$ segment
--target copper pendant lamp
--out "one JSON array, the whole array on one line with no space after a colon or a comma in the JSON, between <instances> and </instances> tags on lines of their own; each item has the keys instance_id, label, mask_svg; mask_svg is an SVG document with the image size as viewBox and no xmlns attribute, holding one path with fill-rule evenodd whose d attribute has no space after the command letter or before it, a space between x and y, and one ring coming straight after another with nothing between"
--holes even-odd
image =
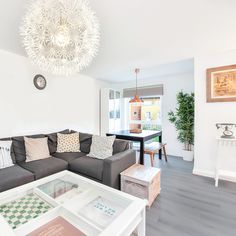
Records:
<instances>
[{"instance_id":1,"label":"copper pendant lamp","mask_svg":"<svg viewBox=\"0 0 236 236\"><path fill-rule=\"evenodd\" d=\"M136 89L134 98L133 98L128 102L130 103L134 103L138 104L143 103L143 100L138 96L137 91L138 90L137 86L137 82L138 74L140 71L140 69L138 68L135 69L136 79Z\"/></svg>"}]
</instances>

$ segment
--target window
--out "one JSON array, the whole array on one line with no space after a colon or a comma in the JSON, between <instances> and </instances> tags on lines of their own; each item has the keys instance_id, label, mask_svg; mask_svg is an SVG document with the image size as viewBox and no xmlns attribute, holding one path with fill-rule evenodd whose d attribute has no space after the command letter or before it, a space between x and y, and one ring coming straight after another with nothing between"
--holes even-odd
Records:
<instances>
[{"instance_id":1,"label":"window","mask_svg":"<svg viewBox=\"0 0 236 236\"><path fill-rule=\"evenodd\" d=\"M133 129L152 130L161 130L161 97L159 96L157 97L142 97L143 101L144 101L142 104L138 105L130 103L129 102L130 99L125 99L126 107L126 113L127 119L126 121L128 130L129 129Z\"/></svg>"}]
</instances>

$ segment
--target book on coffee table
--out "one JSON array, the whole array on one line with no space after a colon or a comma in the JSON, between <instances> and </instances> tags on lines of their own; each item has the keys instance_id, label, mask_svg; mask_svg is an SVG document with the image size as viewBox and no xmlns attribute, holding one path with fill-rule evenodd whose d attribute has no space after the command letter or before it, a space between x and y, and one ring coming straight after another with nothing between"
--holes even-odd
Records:
<instances>
[{"instance_id":1,"label":"book on coffee table","mask_svg":"<svg viewBox=\"0 0 236 236\"><path fill-rule=\"evenodd\" d=\"M28 236L70 236L84 236L86 235L63 218L59 216L60 217L57 217L46 224L40 227L27 235Z\"/></svg>"}]
</instances>

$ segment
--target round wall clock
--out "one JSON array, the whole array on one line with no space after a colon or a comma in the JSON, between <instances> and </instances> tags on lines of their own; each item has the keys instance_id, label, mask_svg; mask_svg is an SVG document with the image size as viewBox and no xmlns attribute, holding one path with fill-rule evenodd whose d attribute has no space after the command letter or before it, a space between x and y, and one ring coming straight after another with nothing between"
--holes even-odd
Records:
<instances>
[{"instance_id":1,"label":"round wall clock","mask_svg":"<svg viewBox=\"0 0 236 236\"><path fill-rule=\"evenodd\" d=\"M45 77L41 75L37 75L35 76L33 82L34 80L34 84L37 89L42 90L46 87L47 83Z\"/></svg>"}]
</instances>

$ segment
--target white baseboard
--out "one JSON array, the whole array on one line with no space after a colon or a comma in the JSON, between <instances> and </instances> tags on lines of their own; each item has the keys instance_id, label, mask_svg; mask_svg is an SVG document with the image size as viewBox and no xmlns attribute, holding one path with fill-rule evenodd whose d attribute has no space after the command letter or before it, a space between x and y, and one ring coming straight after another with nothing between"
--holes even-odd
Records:
<instances>
[{"instance_id":1,"label":"white baseboard","mask_svg":"<svg viewBox=\"0 0 236 236\"><path fill-rule=\"evenodd\" d=\"M201 170L193 169L193 174L196 175L207 177L213 178L214 180L215 176L215 173L212 171L205 171ZM219 176L219 179L228 181L232 182L236 182L236 178L235 177L225 176Z\"/></svg>"},{"instance_id":2,"label":"white baseboard","mask_svg":"<svg viewBox=\"0 0 236 236\"><path fill-rule=\"evenodd\" d=\"M193 174L196 175L202 176L206 177L215 178L215 173L212 171L213 172L209 171L205 171L201 170L193 169Z\"/></svg>"}]
</instances>

